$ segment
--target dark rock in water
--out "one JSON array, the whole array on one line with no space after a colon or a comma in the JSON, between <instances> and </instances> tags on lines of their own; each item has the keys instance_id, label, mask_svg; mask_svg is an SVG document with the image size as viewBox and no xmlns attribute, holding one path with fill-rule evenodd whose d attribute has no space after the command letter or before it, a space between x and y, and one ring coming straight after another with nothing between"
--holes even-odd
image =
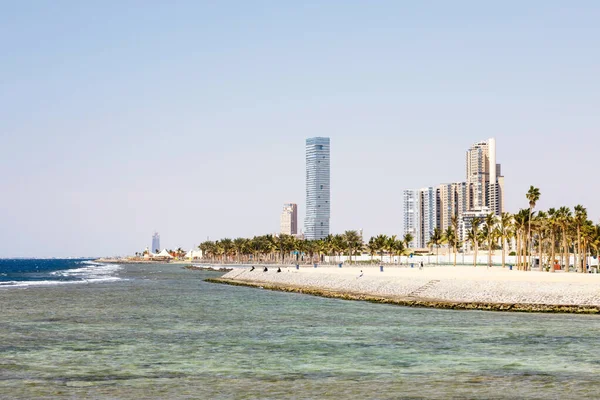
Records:
<instances>
[{"instance_id":1,"label":"dark rock in water","mask_svg":"<svg viewBox=\"0 0 600 400\"><path fill-rule=\"evenodd\" d=\"M207 267L189 265L182 268L193 270L210 271L228 272L233 270L233 268L219 267L221 268Z\"/></svg>"}]
</instances>

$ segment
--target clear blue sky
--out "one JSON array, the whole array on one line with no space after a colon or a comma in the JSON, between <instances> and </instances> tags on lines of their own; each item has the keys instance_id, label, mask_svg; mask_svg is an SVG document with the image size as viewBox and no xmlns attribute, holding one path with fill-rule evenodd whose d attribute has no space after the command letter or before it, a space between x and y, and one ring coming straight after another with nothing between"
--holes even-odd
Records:
<instances>
[{"instance_id":1,"label":"clear blue sky","mask_svg":"<svg viewBox=\"0 0 600 400\"><path fill-rule=\"evenodd\" d=\"M600 221L598 165L600 144L600 2L594 1L286 1L0 1L0 123L2 188L0 194L0 257L21 256L114 255L132 253L150 245L153 230L160 231L163 246L191 248L207 238L249 236L277 231L283 202L297 202L304 218L304 139L311 136L332 137L332 231L363 228L366 235L402 233L402 189L465 180L465 150L474 142L496 136L498 161L503 165L508 212L528 205L524 196L530 183L541 188L540 208L583 203L595 223Z\"/></svg>"}]
</instances>

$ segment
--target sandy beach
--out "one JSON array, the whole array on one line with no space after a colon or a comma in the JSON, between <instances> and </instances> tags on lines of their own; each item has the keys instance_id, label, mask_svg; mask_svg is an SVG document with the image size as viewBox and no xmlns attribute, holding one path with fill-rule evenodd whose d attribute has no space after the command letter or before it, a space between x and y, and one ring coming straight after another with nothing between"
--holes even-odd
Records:
<instances>
[{"instance_id":1,"label":"sandy beach","mask_svg":"<svg viewBox=\"0 0 600 400\"><path fill-rule=\"evenodd\" d=\"M281 274L272 267L265 273L260 266L253 271L248 268L234 270L224 275L219 281L225 283L258 286L276 290L295 291L331 297L387 302L408 305L447 308L528 311L600 313L600 274L529 272L511 270L507 268L467 267L426 267L422 269L402 267L384 267L382 272L379 267L302 267L298 269L291 266L282 268Z\"/></svg>"}]
</instances>

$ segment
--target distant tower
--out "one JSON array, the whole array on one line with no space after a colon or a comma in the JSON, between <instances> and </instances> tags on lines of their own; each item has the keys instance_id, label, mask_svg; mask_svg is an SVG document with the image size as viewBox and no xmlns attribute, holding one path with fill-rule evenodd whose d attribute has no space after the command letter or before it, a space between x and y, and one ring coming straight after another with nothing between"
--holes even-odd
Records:
<instances>
[{"instance_id":1,"label":"distant tower","mask_svg":"<svg viewBox=\"0 0 600 400\"><path fill-rule=\"evenodd\" d=\"M160 236L158 232L155 232L152 237L152 246L150 250L152 253L159 252L160 250Z\"/></svg>"},{"instance_id":2,"label":"distant tower","mask_svg":"<svg viewBox=\"0 0 600 400\"><path fill-rule=\"evenodd\" d=\"M280 233L288 235L297 235L297 204L293 203L286 203L283 207L280 222Z\"/></svg>"},{"instance_id":3,"label":"distant tower","mask_svg":"<svg viewBox=\"0 0 600 400\"><path fill-rule=\"evenodd\" d=\"M328 236L330 231L330 139L323 137L306 138L306 213L304 225L305 237L310 240L322 239Z\"/></svg>"},{"instance_id":4,"label":"distant tower","mask_svg":"<svg viewBox=\"0 0 600 400\"><path fill-rule=\"evenodd\" d=\"M473 144L467 152L466 161L466 179L469 190L468 203L468 209L482 209L486 207L499 216L504 210L503 199L503 193L504 178L501 174L501 165L496 163L496 142L494 138L491 138L486 141L484 141Z\"/></svg>"}]
</instances>

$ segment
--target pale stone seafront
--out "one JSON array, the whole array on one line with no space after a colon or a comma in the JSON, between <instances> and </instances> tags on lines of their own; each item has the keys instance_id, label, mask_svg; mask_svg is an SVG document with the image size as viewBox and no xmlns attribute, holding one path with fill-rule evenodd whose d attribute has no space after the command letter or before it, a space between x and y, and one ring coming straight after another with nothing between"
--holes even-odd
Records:
<instances>
[{"instance_id":1,"label":"pale stone seafront","mask_svg":"<svg viewBox=\"0 0 600 400\"><path fill-rule=\"evenodd\" d=\"M518 271L497 267L426 267L422 269L405 267L384 267L382 272L379 267L302 267L297 269L293 266L283 267L281 273L276 273L277 267L269 266L266 273L261 266L252 271L248 268L236 268L217 280L224 283L260 286L270 289L302 292L324 296L395 303L405 305L466 309L472 308L496 310L600 313L600 274L556 273L529 271Z\"/></svg>"}]
</instances>

